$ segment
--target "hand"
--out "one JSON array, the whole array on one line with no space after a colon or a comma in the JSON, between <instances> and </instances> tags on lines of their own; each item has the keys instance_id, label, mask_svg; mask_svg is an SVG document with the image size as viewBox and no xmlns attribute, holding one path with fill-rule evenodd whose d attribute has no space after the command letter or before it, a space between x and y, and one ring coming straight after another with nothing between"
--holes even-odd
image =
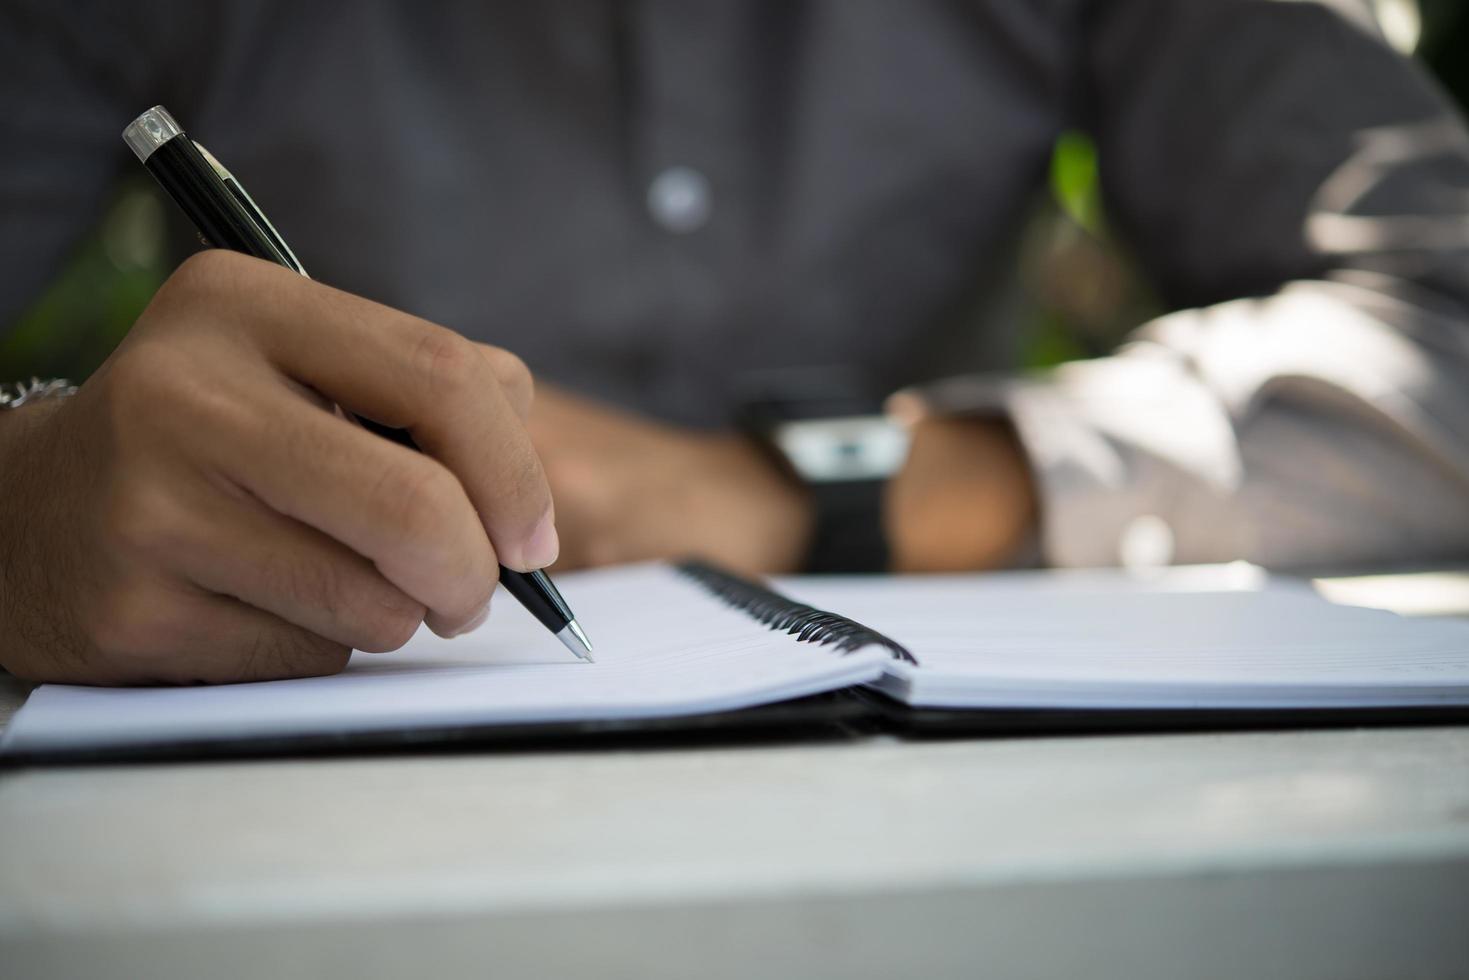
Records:
<instances>
[{"instance_id":1,"label":"hand","mask_svg":"<svg viewBox=\"0 0 1469 980\"><path fill-rule=\"evenodd\" d=\"M497 580L497 562L526 571L554 561L557 543L545 478L522 422L530 405L530 375L513 355L472 344L450 331L245 256L210 250L190 259L166 282L118 350L73 398L19 408L0 421L0 665L25 679L84 683L219 682L324 674L344 667L352 649L383 651L399 647L425 622L443 636L478 625ZM333 405L412 432L422 454L375 436L345 419Z\"/></svg>"},{"instance_id":2,"label":"hand","mask_svg":"<svg viewBox=\"0 0 1469 980\"><path fill-rule=\"evenodd\" d=\"M541 385L528 426L554 492L563 548L559 568L698 556L748 574L796 571L809 543L810 511L805 492L740 435L702 433L653 422Z\"/></svg>"},{"instance_id":3,"label":"hand","mask_svg":"<svg viewBox=\"0 0 1469 980\"><path fill-rule=\"evenodd\" d=\"M910 425L913 437L906 465L888 486L885 521L894 572L938 572L996 568L1012 560L1036 521L1037 506L1028 463L1007 421L929 416L913 396L906 394L895 397L889 408Z\"/></svg>"}]
</instances>

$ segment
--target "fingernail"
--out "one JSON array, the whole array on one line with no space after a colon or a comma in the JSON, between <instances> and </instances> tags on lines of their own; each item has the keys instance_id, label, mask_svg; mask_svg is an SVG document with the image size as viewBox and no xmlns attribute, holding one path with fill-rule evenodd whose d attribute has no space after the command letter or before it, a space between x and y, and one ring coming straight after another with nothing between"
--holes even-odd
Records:
<instances>
[{"instance_id":1,"label":"fingernail","mask_svg":"<svg viewBox=\"0 0 1469 980\"><path fill-rule=\"evenodd\" d=\"M455 632L455 636L463 635L471 632L475 630L485 623L490 613L490 603L488 600L482 610L471 620Z\"/></svg>"},{"instance_id":2,"label":"fingernail","mask_svg":"<svg viewBox=\"0 0 1469 980\"><path fill-rule=\"evenodd\" d=\"M537 525L523 548L522 557L526 570L541 569L555 562L559 554L559 538L555 527L553 514L548 512Z\"/></svg>"}]
</instances>

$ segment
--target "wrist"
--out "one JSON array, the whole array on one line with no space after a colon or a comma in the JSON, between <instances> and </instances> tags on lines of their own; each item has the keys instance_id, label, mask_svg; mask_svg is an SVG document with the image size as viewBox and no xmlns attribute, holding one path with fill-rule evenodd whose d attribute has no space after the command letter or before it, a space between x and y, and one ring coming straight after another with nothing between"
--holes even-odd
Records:
<instances>
[{"instance_id":1,"label":"wrist","mask_svg":"<svg viewBox=\"0 0 1469 980\"><path fill-rule=\"evenodd\" d=\"M5 459L5 453L14 449L9 443L18 438L18 434L29 429L38 421L58 409L61 403L77 393L78 387L66 379L52 379L42 380L33 377L29 382L0 383L0 460Z\"/></svg>"},{"instance_id":2,"label":"wrist","mask_svg":"<svg viewBox=\"0 0 1469 980\"><path fill-rule=\"evenodd\" d=\"M860 573L888 571L890 563L882 518L884 492L887 482L902 464L910 438L905 428L883 412L866 387L844 372L817 371L801 386L789 379L742 404L740 416L746 432L800 498L804 517L800 548L785 556L788 568L817 573Z\"/></svg>"},{"instance_id":3,"label":"wrist","mask_svg":"<svg viewBox=\"0 0 1469 980\"><path fill-rule=\"evenodd\" d=\"M19 410L14 411L0 411L0 471L2 473L11 449L10 443L14 441L14 434L22 423Z\"/></svg>"},{"instance_id":4,"label":"wrist","mask_svg":"<svg viewBox=\"0 0 1469 980\"><path fill-rule=\"evenodd\" d=\"M37 528L43 517L38 511L44 501L36 478L42 459L35 448L38 438L45 438L40 430L50 416L61 407L62 398L45 398L13 408L0 409L0 634L6 641L0 644L0 669L18 677L37 677L35 656L39 648L36 643L38 617L51 614L37 598L41 593L36 584L36 550L46 535Z\"/></svg>"},{"instance_id":5,"label":"wrist","mask_svg":"<svg viewBox=\"0 0 1469 980\"><path fill-rule=\"evenodd\" d=\"M0 408L0 483L7 484L13 481L5 480L5 475L21 465L18 460L32 434L63 406L64 398L51 397L34 401L12 408Z\"/></svg>"},{"instance_id":6,"label":"wrist","mask_svg":"<svg viewBox=\"0 0 1469 980\"><path fill-rule=\"evenodd\" d=\"M997 568L1010 563L1021 550L1037 521L1037 506L1029 465L1015 433L1007 420L926 417L914 424L912 445L907 462L888 486L883 517L896 572L934 572Z\"/></svg>"}]
</instances>

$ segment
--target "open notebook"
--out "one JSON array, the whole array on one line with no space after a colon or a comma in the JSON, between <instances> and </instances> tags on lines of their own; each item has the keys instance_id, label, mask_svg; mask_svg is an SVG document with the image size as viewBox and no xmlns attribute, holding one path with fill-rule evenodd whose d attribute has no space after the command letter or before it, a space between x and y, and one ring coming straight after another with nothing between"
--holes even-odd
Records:
<instances>
[{"instance_id":1,"label":"open notebook","mask_svg":"<svg viewBox=\"0 0 1469 980\"><path fill-rule=\"evenodd\" d=\"M895 708L975 712L1103 712L1142 720L1169 712L1351 711L1469 707L1469 623L1403 619L1391 613L1332 605L1297 583L1242 590L1182 574L1148 587L1109 573L790 579L768 586L691 564L643 565L558 576L561 589L596 643L596 664L578 663L515 603L501 599L488 624L472 635L444 641L423 631L396 654L356 655L344 673L331 677L211 687L111 689L45 684L33 693L0 740L0 753L16 757L129 754L179 747L201 752L216 747L403 735L706 716L858 687L886 696L868 699L880 715Z\"/></svg>"}]
</instances>

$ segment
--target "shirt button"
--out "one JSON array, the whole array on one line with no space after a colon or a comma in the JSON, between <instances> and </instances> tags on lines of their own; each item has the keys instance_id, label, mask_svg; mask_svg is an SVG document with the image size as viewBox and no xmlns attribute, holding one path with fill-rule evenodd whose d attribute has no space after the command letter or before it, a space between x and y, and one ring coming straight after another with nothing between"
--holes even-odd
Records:
<instances>
[{"instance_id":1,"label":"shirt button","mask_svg":"<svg viewBox=\"0 0 1469 980\"><path fill-rule=\"evenodd\" d=\"M699 171L683 166L675 166L662 171L652 180L647 193L647 206L652 217L663 229L676 234L686 234L697 230L707 224L712 212L712 190L708 179Z\"/></svg>"}]
</instances>

